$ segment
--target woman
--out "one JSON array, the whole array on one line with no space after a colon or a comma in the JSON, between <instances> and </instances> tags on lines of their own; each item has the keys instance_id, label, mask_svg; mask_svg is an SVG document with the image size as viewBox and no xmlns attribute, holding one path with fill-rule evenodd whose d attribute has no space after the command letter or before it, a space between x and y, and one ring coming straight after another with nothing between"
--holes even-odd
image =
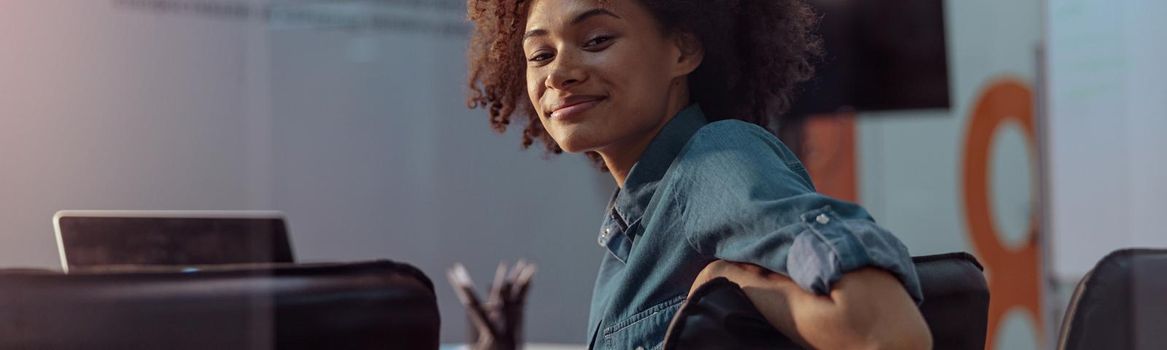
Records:
<instances>
[{"instance_id":1,"label":"woman","mask_svg":"<svg viewBox=\"0 0 1167 350\"><path fill-rule=\"evenodd\" d=\"M523 146L541 143L551 152L585 153L618 184L597 240L605 254L594 289L588 333L590 348L651 348L660 344L669 322L688 293L704 282L721 276L739 284L770 323L793 340L812 348L929 348L932 339L914 303L921 301L920 287L905 246L876 224L861 207L816 194L802 163L761 125L788 108L792 86L811 77L810 59L820 50L812 31L815 15L799 0L469 0L468 12L476 27L470 49L470 106L488 108L492 127L502 131L516 118L524 124Z\"/></svg>"}]
</instances>

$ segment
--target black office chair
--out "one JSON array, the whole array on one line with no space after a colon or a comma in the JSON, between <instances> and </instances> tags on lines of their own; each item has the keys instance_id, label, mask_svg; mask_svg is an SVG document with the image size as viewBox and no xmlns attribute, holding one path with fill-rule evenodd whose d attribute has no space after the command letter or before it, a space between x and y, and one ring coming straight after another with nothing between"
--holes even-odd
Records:
<instances>
[{"instance_id":1,"label":"black office chair","mask_svg":"<svg viewBox=\"0 0 1167 350\"><path fill-rule=\"evenodd\" d=\"M1068 306L1061 327L1057 349L1167 349L1167 249L1126 249L1113 252L1105 257L1079 282Z\"/></svg>"},{"instance_id":2,"label":"black office chair","mask_svg":"<svg viewBox=\"0 0 1167 350\"><path fill-rule=\"evenodd\" d=\"M387 261L361 263L304 265L270 264L212 266L197 270L142 270L91 271L68 274L23 270L0 271L0 349L388 349L438 349L439 318L432 281L413 266Z\"/></svg>"},{"instance_id":3,"label":"black office chair","mask_svg":"<svg viewBox=\"0 0 1167 350\"><path fill-rule=\"evenodd\" d=\"M920 306L920 310L931 331L934 349L984 349L987 333L990 295L986 279L983 274L983 268L973 255L963 252L913 257L924 295L924 301Z\"/></svg>"},{"instance_id":4,"label":"black office chair","mask_svg":"<svg viewBox=\"0 0 1167 350\"><path fill-rule=\"evenodd\" d=\"M934 349L983 349L986 338L989 300L989 292L982 267L972 255L965 253L951 253L913 258L921 284L925 300L920 306L920 310L931 331ZM682 306L673 320L666 335L664 349L798 349L801 348L772 327L757 310L737 285L723 278L719 278L699 287Z\"/></svg>"}]
</instances>

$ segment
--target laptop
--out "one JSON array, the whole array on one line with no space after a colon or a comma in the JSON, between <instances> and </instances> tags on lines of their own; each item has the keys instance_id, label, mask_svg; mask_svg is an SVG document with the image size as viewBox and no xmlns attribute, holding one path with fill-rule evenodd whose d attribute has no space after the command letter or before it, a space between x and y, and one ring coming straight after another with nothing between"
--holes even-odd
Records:
<instances>
[{"instance_id":1,"label":"laptop","mask_svg":"<svg viewBox=\"0 0 1167 350\"><path fill-rule=\"evenodd\" d=\"M63 270L104 269L123 267L176 267L204 265L259 263L293 263L293 256L283 213L273 211L89 211L67 210L57 212L53 218L57 244Z\"/></svg>"}]
</instances>

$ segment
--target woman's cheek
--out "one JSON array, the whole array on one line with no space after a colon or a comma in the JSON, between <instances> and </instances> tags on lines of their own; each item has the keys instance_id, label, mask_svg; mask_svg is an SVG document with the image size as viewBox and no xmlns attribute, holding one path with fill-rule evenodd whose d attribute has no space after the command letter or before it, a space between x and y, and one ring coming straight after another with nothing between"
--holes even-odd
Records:
<instances>
[{"instance_id":1,"label":"woman's cheek","mask_svg":"<svg viewBox=\"0 0 1167 350\"><path fill-rule=\"evenodd\" d=\"M543 115L540 101L544 90L541 86L542 79L537 77L532 77L532 73L528 72L526 85L527 89L527 93L532 106L535 110L537 115L542 118Z\"/></svg>"}]
</instances>

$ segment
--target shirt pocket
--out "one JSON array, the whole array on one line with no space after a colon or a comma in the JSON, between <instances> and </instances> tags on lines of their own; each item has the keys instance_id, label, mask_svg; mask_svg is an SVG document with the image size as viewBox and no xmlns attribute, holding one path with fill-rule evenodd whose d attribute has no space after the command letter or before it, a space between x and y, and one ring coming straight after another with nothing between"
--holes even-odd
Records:
<instances>
[{"instance_id":1,"label":"shirt pocket","mask_svg":"<svg viewBox=\"0 0 1167 350\"><path fill-rule=\"evenodd\" d=\"M643 350L659 349L662 344L667 329L673 317L685 299L685 295L681 294L656 304L631 316L625 318L604 329L602 343L602 349L622 350L645 349Z\"/></svg>"}]
</instances>

